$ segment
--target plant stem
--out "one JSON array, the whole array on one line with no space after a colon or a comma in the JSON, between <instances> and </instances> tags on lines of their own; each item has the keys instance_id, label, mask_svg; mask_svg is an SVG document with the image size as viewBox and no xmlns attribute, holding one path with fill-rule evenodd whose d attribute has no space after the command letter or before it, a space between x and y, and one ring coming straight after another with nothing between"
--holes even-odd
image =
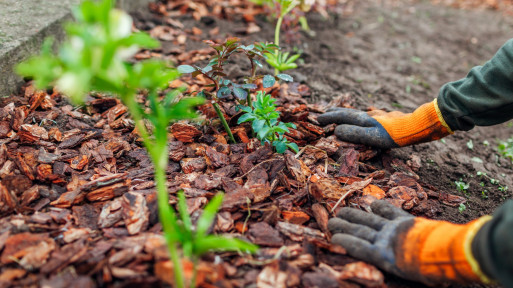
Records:
<instances>
[{"instance_id":1,"label":"plant stem","mask_svg":"<svg viewBox=\"0 0 513 288\"><path fill-rule=\"evenodd\" d=\"M166 169L168 161L167 145L161 146L157 145L150 139L149 134L143 122L143 116L140 112L138 105L134 100L136 98L131 95L123 95L124 103L128 108L134 120L137 129L143 140L145 146L150 155L154 168L154 175L157 192L157 201L159 214L159 218L162 224L164 235L170 256L173 263L175 280L176 287L184 288L183 271L175 242L171 235L177 232L173 230L173 221L176 221L176 216L173 209L169 205L169 197L166 182Z\"/></svg>"},{"instance_id":2,"label":"plant stem","mask_svg":"<svg viewBox=\"0 0 513 288\"><path fill-rule=\"evenodd\" d=\"M212 101L213 106L222 124L230 139L233 143L237 143L236 142L232 133L224 116L218 104L214 101Z\"/></svg>"},{"instance_id":3,"label":"plant stem","mask_svg":"<svg viewBox=\"0 0 513 288\"><path fill-rule=\"evenodd\" d=\"M251 94L250 95L250 91L248 88L247 92L248 92L246 104L248 107L253 108Z\"/></svg>"},{"instance_id":4,"label":"plant stem","mask_svg":"<svg viewBox=\"0 0 513 288\"><path fill-rule=\"evenodd\" d=\"M284 15L280 15L280 16L277 21L275 29L275 42L274 44L278 46L280 45L280 31ZM276 67L274 72L276 76L279 72L277 68ZM279 47L276 51L276 55L278 58L279 52Z\"/></svg>"},{"instance_id":5,"label":"plant stem","mask_svg":"<svg viewBox=\"0 0 513 288\"><path fill-rule=\"evenodd\" d=\"M154 161L155 169L155 177L157 192L157 197L159 212L159 216L160 220L163 224L163 229L171 259L173 263L173 267L176 287L183 288L185 287L185 284L183 276L183 271L176 245L175 241L171 240L169 236L177 231L169 231L173 228L163 223L174 220L169 219L169 212L173 213L169 206L169 198L167 189L166 180L165 169L156 166ZM167 158L167 152L166 155L166 160Z\"/></svg>"},{"instance_id":6,"label":"plant stem","mask_svg":"<svg viewBox=\"0 0 513 288\"><path fill-rule=\"evenodd\" d=\"M197 276L198 268L197 270L198 261L197 257L194 257L193 262L193 274L191 280L190 286L191 288L195 288L196 286L195 284Z\"/></svg>"}]
</instances>

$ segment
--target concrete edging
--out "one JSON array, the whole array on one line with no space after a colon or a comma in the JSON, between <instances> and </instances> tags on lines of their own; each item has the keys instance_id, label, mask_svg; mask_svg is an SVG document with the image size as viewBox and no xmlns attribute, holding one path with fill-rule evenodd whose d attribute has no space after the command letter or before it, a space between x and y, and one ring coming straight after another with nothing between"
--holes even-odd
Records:
<instances>
[{"instance_id":1,"label":"concrete edging","mask_svg":"<svg viewBox=\"0 0 513 288\"><path fill-rule=\"evenodd\" d=\"M23 81L13 70L16 64L26 59L31 55L38 53L44 39L49 36L53 36L57 43L64 39L65 34L62 28L62 24L73 19L70 11L72 6L80 3L80 0L64 0L56 1L34 0L0 0L0 97L15 93ZM117 6L130 13L138 11L140 9L145 9L151 0L118 0Z\"/></svg>"}]
</instances>

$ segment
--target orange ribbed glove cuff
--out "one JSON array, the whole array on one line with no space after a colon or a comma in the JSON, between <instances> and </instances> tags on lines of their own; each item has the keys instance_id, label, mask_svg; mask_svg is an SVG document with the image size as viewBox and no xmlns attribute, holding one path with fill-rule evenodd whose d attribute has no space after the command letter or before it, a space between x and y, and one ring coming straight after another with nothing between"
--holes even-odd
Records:
<instances>
[{"instance_id":1,"label":"orange ribbed glove cuff","mask_svg":"<svg viewBox=\"0 0 513 288\"><path fill-rule=\"evenodd\" d=\"M397 145L401 146L405 146L413 144L426 142L440 139L448 135L453 133L452 131L443 118L437 104L436 98L433 102L427 103L419 107L412 113L405 114L397 111L388 113L381 111L372 111L367 113L372 117L379 122L388 133Z\"/></svg>"},{"instance_id":2,"label":"orange ribbed glove cuff","mask_svg":"<svg viewBox=\"0 0 513 288\"><path fill-rule=\"evenodd\" d=\"M474 221L464 225L455 224L443 221L438 221L421 218L416 218L413 225L404 236L400 237L396 243L395 249L401 253L396 253L397 257L397 267L402 271L408 273L413 273L424 276L427 282L438 283L446 281L454 281L463 283L470 282L480 282L487 283L491 282L481 270L471 251L471 244L474 237L483 224L490 220L492 216L484 216Z\"/></svg>"}]
</instances>

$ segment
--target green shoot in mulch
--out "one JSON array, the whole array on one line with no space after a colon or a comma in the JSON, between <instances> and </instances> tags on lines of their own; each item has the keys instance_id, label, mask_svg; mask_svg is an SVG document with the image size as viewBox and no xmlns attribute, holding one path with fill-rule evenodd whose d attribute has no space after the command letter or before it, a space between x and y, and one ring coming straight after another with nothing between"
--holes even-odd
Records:
<instances>
[{"instance_id":1,"label":"green shoot in mulch","mask_svg":"<svg viewBox=\"0 0 513 288\"><path fill-rule=\"evenodd\" d=\"M289 148L297 153L298 151L298 145L294 143L289 142L284 136L285 133L289 132L289 128L296 128L294 124L290 123L285 123L278 121L280 115L276 110L275 99L274 99L263 91L258 91L256 100L253 104L253 107L244 106L240 109L245 112L238 120L238 124L245 122L252 122L252 128L263 145L267 143L274 147L278 153L284 153Z\"/></svg>"}]
</instances>

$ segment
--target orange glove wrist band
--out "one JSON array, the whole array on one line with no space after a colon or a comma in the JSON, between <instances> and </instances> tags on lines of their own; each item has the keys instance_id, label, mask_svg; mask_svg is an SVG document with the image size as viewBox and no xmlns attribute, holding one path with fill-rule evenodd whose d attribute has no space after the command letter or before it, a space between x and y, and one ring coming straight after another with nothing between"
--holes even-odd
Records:
<instances>
[{"instance_id":1,"label":"orange glove wrist band","mask_svg":"<svg viewBox=\"0 0 513 288\"><path fill-rule=\"evenodd\" d=\"M426 283L439 283L447 281L464 282L477 282L490 283L491 281L481 270L471 251L471 244L475 235L482 225L491 219L491 216L485 216L464 225L455 224L444 221L438 221L421 218L417 218L412 226L396 243L397 267L402 271L409 273L414 273L423 277Z\"/></svg>"},{"instance_id":2,"label":"orange glove wrist band","mask_svg":"<svg viewBox=\"0 0 513 288\"><path fill-rule=\"evenodd\" d=\"M436 98L434 101L425 104L416 109L413 113L404 114L404 113L397 111L388 113L373 111L369 112L368 114L380 123L394 141L394 142L400 146L404 146L417 143L421 143L440 139L448 135L453 133L453 132L444 120L438 106Z\"/></svg>"}]
</instances>

